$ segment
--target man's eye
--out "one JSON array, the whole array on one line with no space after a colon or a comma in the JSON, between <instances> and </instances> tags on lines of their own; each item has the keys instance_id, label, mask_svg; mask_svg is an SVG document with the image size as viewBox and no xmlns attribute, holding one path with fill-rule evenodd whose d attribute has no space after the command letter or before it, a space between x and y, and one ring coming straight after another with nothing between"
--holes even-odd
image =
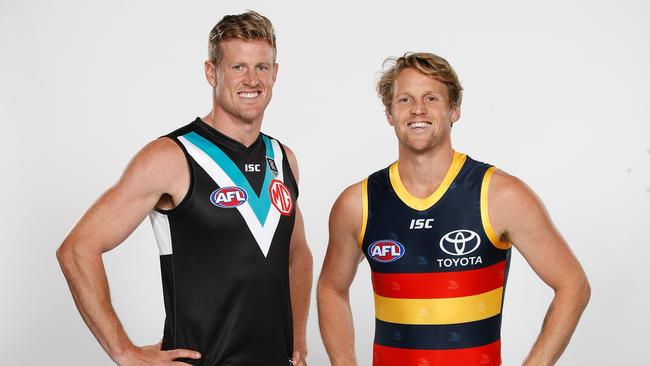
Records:
<instances>
[{"instance_id":1,"label":"man's eye","mask_svg":"<svg viewBox=\"0 0 650 366\"><path fill-rule=\"evenodd\" d=\"M434 96L429 96L425 99L428 101L435 101L438 99Z\"/></svg>"},{"instance_id":2,"label":"man's eye","mask_svg":"<svg viewBox=\"0 0 650 366\"><path fill-rule=\"evenodd\" d=\"M409 101L409 98L405 97L401 98L397 101L400 103L405 103Z\"/></svg>"},{"instance_id":3,"label":"man's eye","mask_svg":"<svg viewBox=\"0 0 650 366\"><path fill-rule=\"evenodd\" d=\"M239 65L234 65L232 68L235 70L240 70L242 69L242 65L241 65L237 64Z\"/></svg>"},{"instance_id":4,"label":"man's eye","mask_svg":"<svg viewBox=\"0 0 650 366\"><path fill-rule=\"evenodd\" d=\"M267 71L269 68L267 66L263 65L259 65L258 68L258 70L263 71Z\"/></svg>"}]
</instances>

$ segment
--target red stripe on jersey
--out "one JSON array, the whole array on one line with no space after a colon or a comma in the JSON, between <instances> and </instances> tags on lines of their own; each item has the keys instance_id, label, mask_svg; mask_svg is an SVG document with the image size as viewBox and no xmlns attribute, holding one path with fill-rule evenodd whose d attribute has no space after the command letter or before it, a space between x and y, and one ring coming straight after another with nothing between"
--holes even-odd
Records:
<instances>
[{"instance_id":1,"label":"red stripe on jersey","mask_svg":"<svg viewBox=\"0 0 650 366\"><path fill-rule=\"evenodd\" d=\"M428 350L408 349L388 347L374 344L373 349L373 366L433 365L456 366L497 366L501 365L501 359L500 352L501 344L499 339L498 341L479 347L461 349L439 350Z\"/></svg>"},{"instance_id":2,"label":"red stripe on jersey","mask_svg":"<svg viewBox=\"0 0 650 366\"><path fill-rule=\"evenodd\" d=\"M420 299L443 298L470 296L487 292L504 286L506 261L502 261L493 265L478 269L454 272L414 273L386 273L372 272L373 287L376 294L384 297L408 299Z\"/></svg>"}]
</instances>

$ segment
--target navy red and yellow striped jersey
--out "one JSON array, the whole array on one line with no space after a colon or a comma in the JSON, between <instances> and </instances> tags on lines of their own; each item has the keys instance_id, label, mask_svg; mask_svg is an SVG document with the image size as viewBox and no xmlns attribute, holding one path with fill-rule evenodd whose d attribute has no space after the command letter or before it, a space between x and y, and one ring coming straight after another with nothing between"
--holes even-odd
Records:
<instances>
[{"instance_id":1,"label":"navy red and yellow striped jersey","mask_svg":"<svg viewBox=\"0 0 650 366\"><path fill-rule=\"evenodd\" d=\"M489 222L487 206L487 190L494 167L476 161L455 151L453 161L443 181L430 197L420 199L412 196L402 184L396 163L371 175L362 183L363 199L363 222L359 243L370 265L374 292L376 324L373 357L373 366L441 365L450 366L501 365L500 345L501 312L510 256L510 245L499 240Z\"/></svg>"}]
</instances>

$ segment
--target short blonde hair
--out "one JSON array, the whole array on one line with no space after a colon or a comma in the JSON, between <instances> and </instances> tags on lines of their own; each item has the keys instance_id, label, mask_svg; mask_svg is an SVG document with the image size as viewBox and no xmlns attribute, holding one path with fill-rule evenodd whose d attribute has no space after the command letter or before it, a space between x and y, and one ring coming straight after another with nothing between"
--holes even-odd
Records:
<instances>
[{"instance_id":1,"label":"short blonde hair","mask_svg":"<svg viewBox=\"0 0 650 366\"><path fill-rule=\"evenodd\" d=\"M385 107L390 110L394 93L394 84L401 71L407 68L413 68L424 74L429 75L447 86L449 97L449 101L452 107L459 107L462 100L462 93L463 89L456 73L448 62L443 58L431 53L411 53L409 52L398 58L390 57L384 61L380 79L377 83L377 91Z\"/></svg>"},{"instance_id":2,"label":"short blonde hair","mask_svg":"<svg viewBox=\"0 0 650 366\"><path fill-rule=\"evenodd\" d=\"M250 10L244 13L235 15L226 15L214 26L210 33L208 46L209 60L217 64L222 56L220 47L219 46L221 42L231 39L254 40L265 40L271 45L274 51L274 63L277 51L276 46L276 40L272 24L268 18L254 11Z\"/></svg>"}]
</instances>

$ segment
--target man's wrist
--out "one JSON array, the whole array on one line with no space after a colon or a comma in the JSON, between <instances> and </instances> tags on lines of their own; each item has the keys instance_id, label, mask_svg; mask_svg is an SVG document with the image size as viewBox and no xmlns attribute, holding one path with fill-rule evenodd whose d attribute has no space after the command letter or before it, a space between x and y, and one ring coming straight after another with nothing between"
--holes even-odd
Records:
<instances>
[{"instance_id":1,"label":"man's wrist","mask_svg":"<svg viewBox=\"0 0 650 366\"><path fill-rule=\"evenodd\" d=\"M117 348L109 354L110 358L118 365L127 364L129 360L133 357L133 355L136 350L136 346L129 342L129 343Z\"/></svg>"},{"instance_id":2,"label":"man's wrist","mask_svg":"<svg viewBox=\"0 0 650 366\"><path fill-rule=\"evenodd\" d=\"M298 351L300 354L302 358L306 357L308 350L306 346L307 345L295 345L294 343L294 351Z\"/></svg>"}]
</instances>

